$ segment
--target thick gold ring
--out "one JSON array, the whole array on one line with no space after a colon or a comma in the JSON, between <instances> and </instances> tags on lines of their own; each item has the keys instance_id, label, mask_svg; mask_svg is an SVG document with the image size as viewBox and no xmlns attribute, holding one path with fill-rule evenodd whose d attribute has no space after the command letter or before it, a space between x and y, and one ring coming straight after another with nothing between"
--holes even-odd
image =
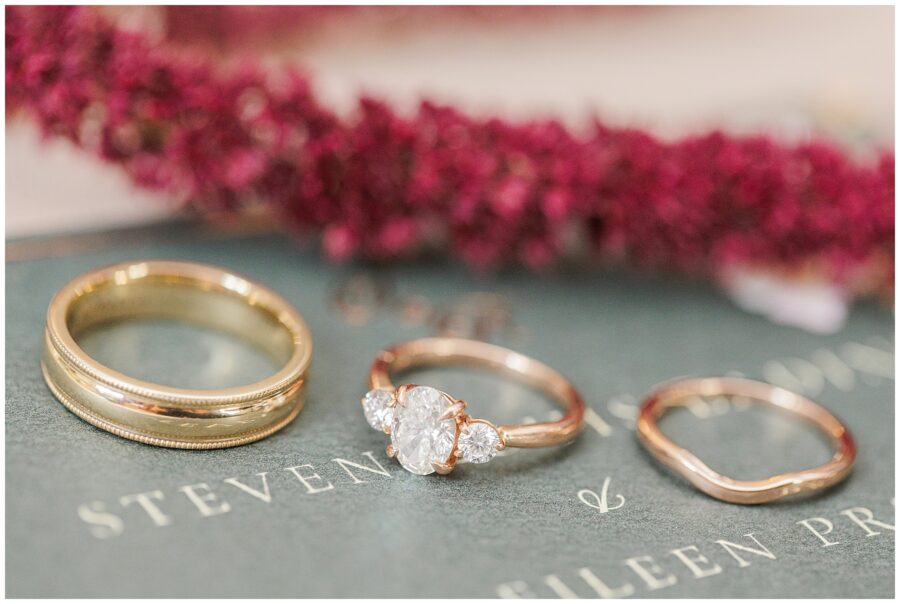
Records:
<instances>
[{"instance_id":1,"label":"thick gold ring","mask_svg":"<svg viewBox=\"0 0 900 604\"><path fill-rule=\"evenodd\" d=\"M402 343L379 352L369 371L369 391L361 401L366 419L372 427L390 435L391 443L387 448L388 455L397 459L405 469L416 474L448 474L459 462L484 463L505 447L535 448L561 445L574 439L583 427L585 408L583 399L571 383L557 371L538 361L509 349L479 341L453 338L425 338ZM564 408L563 416L555 421L497 426L487 420L472 418L466 414L467 403L433 387L410 384L394 387L390 374L428 365L465 365L499 371L545 393Z\"/></svg>"},{"instance_id":2,"label":"thick gold ring","mask_svg":"<svg viewBox=\"0 0 900 604\"><path fill-rule=\"evenodd\" d=\"M65 285L55 296L49 306L41 363L45 380L55 397L80 418L115 435L156 446L189 449L207 449L237 446L265 438L293 420L303 407L307 371L312 357L312 339L304 320L283 298L267 288L224 269L194 263L163 261L134 261L101 268L82 275ZM141 317L155 317L184 321L219 330L240 337L270 355L282 367L275 375L248 385L215 390L185 389L145 382L122 374L90 358L76 342L78 337L101 324Z\"/></svg>"},{"instance_id":3,"label":"thick gold ring","mask_svg":"<svg viewBox=\"0 0 900 604\"><path fill-rule=\"evenodd\" d=\"M806 397L767 383L742 378L722 377L684 379L667 384L649 395L641 404L636 431L638 439L653 456L683 476L698 489L713 497L730 503L747 504L763 503L801 492L825 489L842 481L851 471L857 452L855 441L846 427L830 412ZM830 461L812 469L790 472L758 480L736 480L715 472L691 452L677 445L662 433L656 421L671 408L684 405L696 396L703 397L739 397L752 401L767 404L795 415L817 427L829 437L837 451Z\"/></svg>"}]
</instances>

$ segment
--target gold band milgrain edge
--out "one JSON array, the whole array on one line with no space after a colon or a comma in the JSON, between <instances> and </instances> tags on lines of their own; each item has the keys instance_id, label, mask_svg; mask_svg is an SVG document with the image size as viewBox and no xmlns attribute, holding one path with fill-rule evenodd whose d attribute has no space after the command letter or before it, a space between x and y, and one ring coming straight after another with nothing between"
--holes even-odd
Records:
<instances>
[{"instance_id":1,"label":"gold band milgrain edge","mask_svg":"<svg viewBox=\"0 0 900 604\"><path fill-rule=\"evenodd\" d=\"M86 422L98 428L120 437L146 444L161 447L194 450L205 450L238 446L251 443L265 438L282 429L297 417L304 405L303 397L299 398L293 410L284 418L277 423L262 429L219 439L205 441L172 439L162 434L154 433L149 431L137 432L104 419L82 406L58 388L53 380L48 376L45 364L41 362L42 371L48 387L54 395L67 409Z\"/></svg>"},{"instance_id":2,"label":"gold band milgrain edge","mask_svg":"<svg viewBox=\"0 0 900 604\"><path fill-rule=\"evenodd\" d=\"M278 293L224 268L194 263L159 260L147 260L122 263L96 269L73 279L56 294L48 309L41 366L44 379L53 395L69 410L86 422L120 437L155 446L185 449L210 449L237 446L265 438L289 424L303 409L308 369L312 356L312 337L302 317ZM134 267L141 267L133 281L149 278L188 287L202 296L209 292L230 296L249 307L260 306L290 338L291 350L287 362L273 375L253 384L218 390L199 390L175 388L131 378L102 365L83 351L69 332L67 313L72 303L119 275L129 275ZM165 418L182 418L172 434L152 429L153 423L165 425L171 422ZM224 285L235 280L247 291L239 292ZM256 423L253 428L241 431L239 424ZM127 287L130 282L127 278L120 284L116 278L115 287ZM78 400L79 392L85 395L85 401ZM56 332L64 329L64 339ZM65 378L66 385L60 383L57 378Z\"/></svg>"}]
</instances>

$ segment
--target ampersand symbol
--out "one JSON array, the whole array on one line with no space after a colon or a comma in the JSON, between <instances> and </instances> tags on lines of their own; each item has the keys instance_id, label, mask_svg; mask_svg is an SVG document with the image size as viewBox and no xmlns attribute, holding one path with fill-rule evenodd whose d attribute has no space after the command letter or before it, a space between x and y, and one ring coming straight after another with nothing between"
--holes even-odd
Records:
<instances>
[{"instance_id":1,"label":"ampersand symbol","mask_svg":"<svg viewBox=\"0 0 900 604\"><path fill-rule=\"evenodd\" d=\"M600 513L605 513L623 507L625 500L621 494L615 494L619 502L613 506L608 506L608 490L611 478L606 476L603 483L600 496L590 489L582 489L577 494L582 503L596 509L599 509Z\"/></svg>"}]
</instances>

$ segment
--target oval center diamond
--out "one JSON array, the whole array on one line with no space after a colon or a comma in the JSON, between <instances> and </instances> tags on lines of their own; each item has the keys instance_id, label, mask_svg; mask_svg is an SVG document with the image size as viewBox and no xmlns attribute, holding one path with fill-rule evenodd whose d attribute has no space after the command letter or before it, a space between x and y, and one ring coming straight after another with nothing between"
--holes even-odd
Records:
<instances>
[{"instance_id":1,"label":"oval center diamond","mask_svg":"<svg viewBox=\"0 0 900 604\"><path fill-rule=\"evenodd\" d=\"M391 433L391 440L399 461L404 468L415 474L426 475L435 472L432 463L445 463L452 452L457 436L457 425L454 418L440 419L441 415L451 406L452 402L439 390L425 386L417 386L407 390L399 397L398 404L395 408Z\"/></svg>"}]
</instances>

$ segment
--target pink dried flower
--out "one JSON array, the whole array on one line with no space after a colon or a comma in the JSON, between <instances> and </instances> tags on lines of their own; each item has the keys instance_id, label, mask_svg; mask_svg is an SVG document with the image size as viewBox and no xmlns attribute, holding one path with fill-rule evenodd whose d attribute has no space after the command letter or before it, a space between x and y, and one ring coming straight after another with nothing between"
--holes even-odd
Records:
<instances>
[{"instance_id":1,"label":"pink dried flower","mask_svg":"<svg viewBox=\"0 0 900 604\"><path fill-rule=\"evenodd\" d=\"M356 117L344 121L318 103L304 75L292 69L266 71L250 62L227 72L209 60L150 43L142 34L117 29L92 9L81 7L6 7L7 109L32 115L48 134L65 136L121 166L140 186L167 190L201 210L239 212L246 202L261 200L273 215L298 232L319 233L326 256L339 261L363 255L383 259L412 255L423 246L447 245L452 253L479 269L519 262L536 269L550 266L559 258L571 232L583 233L590 246L581 257L623 261L637 267L663 267L719 275L732 265L766 266L777 271L800 273L813 269L820 278L859 289L893 291L894 152L883 152L872 166L853 162L835 147L822 141L788 147L765 137L734 137L716 132L666 143L638 130L611 128L598 123L584 136L575 136L554 120L511 123L498 119L480 120L426 101L411 118L402 117L379 101L362 97Z\"/></svg>"}]
</instances>

